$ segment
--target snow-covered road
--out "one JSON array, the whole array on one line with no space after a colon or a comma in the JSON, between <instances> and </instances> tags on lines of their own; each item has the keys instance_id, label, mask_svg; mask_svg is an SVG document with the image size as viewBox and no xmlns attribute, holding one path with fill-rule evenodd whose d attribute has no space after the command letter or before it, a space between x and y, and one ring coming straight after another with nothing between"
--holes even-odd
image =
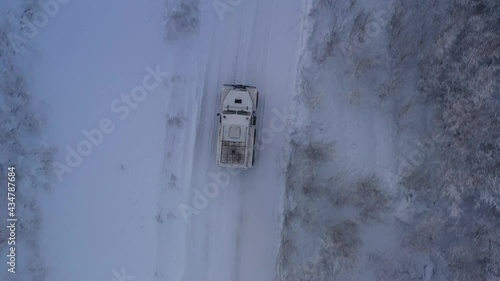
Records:
<instances>
[{"instance_id":1,"label":"snow-covered road","mask_svg":"<svg viewBox=\"0 0 500 281\"><path fill-rule=\"evenodd\" d=\"M278 177L283 167L282 154L285 141L284 128L287 109L291 105L294 87L300 29L301 4L285 1L244 1L232 11L225 13L222 21L216 13L202 13L200 34L172 43L175 63L172 67L175 78L173 84L168 113L172 121L167 124L166 153L164 182L170 183L160 194L160 206L162 213L172 218L160 226L159 255L182 255L180 259L171 256L166 264L164 258L158 258L158 273L172 280L272 280L279 236L279 222L283 181ZM259 109L258 130L267 129L266 134L261 136L261 144L254 169L236 174L218 168L215 164L215 143L220 89L223 83L242 83L257 86L261 94ZM201 3L200 11L211 11L212 3ZM183 243L168 246L176 234ZM177 251L169 252L168 247L177 247ZM178 234L180 229L185 229L185 234Z\"/></svg>"},{"instance_id":2,"label":"snow-covered road","mask_svg":"<svg viewBox=\"0 0 500 281\"><path fill-rule=\"evenodd\" d=\"M498 99L498 1L452 1L222 0L88 0L19 0L0 3L0 170L16 170L15 187L0 193L0 206L8 202L8 212L0 212L0 220L15 217L16 226L0 227L0 255L9 260L0 264L0 279L11 281L127 281L416 280L499 280L499 254L490 245L499 244L498 227L499 206L498 173ZM254 168L244 171L218 168L215 159L220 90L225 83L254 85L260 91L257 125L257 151Z\"/></svg>"},{"instance_id":3,"label":"snow-covered road","mask_svg":"<svg viewBox=\"0 0 500 281\"><path fill-rule=\"evenodd\" d=\"M46 140L59 149L56 161L71 168L61 175L62 181L55 185L54 191L42 200L45 220L41 235L41 246L46 258L49 280L112 280L122 269L136 280L218 280L273 280L278 247L282 198L284 184L280 175L286 162L286 123L293 96L300 42L302 5L299 1L233 1L230 10L221 13L216 4L222 1L187 1L187 6L175 1L114 1L75 1L63 6L33 41L42 58L35 63L36 78L33 87L38 102L48 106ZM223 83L242 83L256 86L260 91L258 125L260 146L254 169L236 174L218 168L215 162L216 116L220 90ZM88 140L86 132L101 128L102 119L110 120L113 128L76 164L68 165L69 149L78 151L79 144ZM151 75L151 68L167 74L141 101L125 99ZM185 12L180 20L192 19L194 28L174 30L167 28L169 11L178 8Z\"/></svg>"}]
</instances>

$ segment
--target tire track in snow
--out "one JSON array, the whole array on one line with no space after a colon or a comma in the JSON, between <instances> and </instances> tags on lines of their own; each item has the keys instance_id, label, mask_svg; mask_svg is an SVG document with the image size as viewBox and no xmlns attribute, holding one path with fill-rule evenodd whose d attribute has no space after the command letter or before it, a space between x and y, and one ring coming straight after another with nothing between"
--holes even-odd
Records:
<instances>
[{"instance_id":1,"label":"tire track in snow","mask_svg":"<svg viewBox=\"0 0 500 281\"><path fill-rule=\"evenodd\" d=\"M193 149L193 168L191 173L187 174L191 179L190 184L185 187L189 189L190 196L187 202L191 205L191 200L195 195L195 189L200 189L204 183L208 172L206 168L208 159L206 155L206 138L204 138L207 128L206 124L207 120L206 116L210 114L209 106L205 106L212 102L209 97L205 92L206 84L211 82L207 77L207 67L211 59L210 55L213 47L213 36L206 37L202 37L198 40L209 40L209 44L210 48L202 48L198 49L198 59L202 59L204 63L196 68L197 78L197 82L196 95L199 101L199 105L195 107L191 107L191 110L198 108L196 120L196 126L195 143ZM186 267L183 276L183 280L201 280L202 276L208 271L208 263L207 263L209 252L208 247L211 236L211 232L210 225L203 220L206 215L202 209L201 214L191 218L188 228L186 248L187 252L185 264L197 264L198 268L194 270L190 267ZM198 244L200 235L204 242ZM197 247L192 247L193 241L199 246ZM206 175L199 178L195 177L199 174ZM209 123L213 119L208 119Z\"/></svg>"},{"instance_id":2,"label":"tire track in snow","mask_svg":"<svg viewBox=\"0 0 500 281\"><path fill-rule=\"evenodd\" d=\"M198 70L205 69L208 62L205 59L203 67L199 67L197 60L185 60L194 53L190 48L196 45L197 37L175 42L167 47L172 49L171 58L172 64L169 69L173 77L173 86L167 106L168 117L167 122L167 132L165 145L164 170L162 177L163 186L171 186L161 190L159 201L159 214L156 220L161 223L159 227L157 277L166 277L173 280L180 280L185 269L187 258L186 248L188 247L189 229L186 228L186 223L178 211L178 205L187 203L192 197L192 190L193 180L191 176L196 166L196 155L199 142L196 133L206 125L202 122L204 97L203 92L203 77L200 77ZM168 254L173 253L181 253L175 256ZM168 121L176 117L172 123ZM173 184L172 176L175 180Z\"/></svg>"},{"instance_id":3,"label":"tire track in snow","mask_svg":"<svg viewBox=\"0 0 500 281\"><path fill-rule=\"evenodd\" d=\"M190 61L189 56L195 55L197 60L206 62L194 70L197 74L196 96L198 103L187 107L193 110L198 106L197 118L196 129L194 146L187 145L180 150L194 149L188 154L194 156L191 168L182 172L186 178L191 177L188 186L190 195L186 203L191 204L194 188L201 188L212 180L206 175L210 171L222 171L215 165L215 135L218 125L215 115L218 111L220 89L223 83L243 83L256 85L262 93L259 103L259 129L268 126L273 113L265 111L274 108L281 109L288 100L289 65L295 59L293 51L296 41L282 42L272 37L288 31L286 27L297 23L294 18L287 15L288 9L293 10L293 5L285 1L270 2L261 0L256 2L245 1L239 6L222 22L217 19L210 2L200 4L200 10L206 12L203 17L199 36L191 42L191 53L181 52L184 56L178 59ZM280 183L276 176L279 172L279 166L275 165L276 153L282 145L280 135L260 156L257 152L257 166L236 176L232 176L230 184L220 192L216 198L210 199L209 205L201 211L199 215L193 216L188 226L183 261L186 265L183 270L181 280L231 281L238 280L271 280L274 268L274 250L278 245L276 204L280 202ZM275 7L277 3L286 11L282 14L286 23L274 21ZM285 54L272 59L271 54L279 55L282 50L286 50ZM281 39L290 40L290 37L282 36ZM275 23L280 27L270 26Z\"/></svg>"},{"instance_id":4,"label":"tire track in snow","mask_svg":"<svg viewBox=\"0 0 500 281\"><path fill-rule=\"evenodd\" d=\"M183 94L189 92L193 88L192 82L184 80L183 76L178 76L178 81L174 82L171 94L171 100L167 106L168 111L171 115L176 117L179 123L174 123L170 125L167 119L167 133L165 147L166 152L164 162L163 187L160 192L159 197L159 213L157 219L159 223L158 233L159 237L158 243L157 258L159 262L163 261L181 271L184 264L178 261L183 259L184 248L186 243L186 232L183 231L185 223L182 218L170 219L177 212L176 207L181 203L186 202L191 194L182 187L191 185L189 177L183 176L183 173L190 173L194 161L192 153L188 153L191 149L177 149L181 146L194 146L194 140L196 124L195 123L196 119L189 116L189 108L196 105L196 100L191 96ZM161 277L165 276L174 280L178 280L179 274L176 269L166 268L162 264L157 266L157 275ZM168 255L172 252L181 253L176 258ZM165 240L161 237L170 237L170 240Z\"/></svg>"},{"instance_id":5,"label":"tire track in snow","mask_svg":"<svg viewBox=\"0 0 500 281\"><path fill-rule=\"evenodd\" d=\"M239 222L240 235L238 248L241 252L237 280L273 280L274 266L278 240L278 215L275 211L276 206L280 204L283 184L278 177L281 162L273 165L282 147L283 135L276 134L274 140L267 145L257 159L256 166L238 179L238 186L242 191L242 217ZM247 74L252 81L259 81L258 86L264 101L260 105L262 112L260 120L264 126L259 126L260 130L270 125L270 121L274 113L267 110L277 109L281 110L289 101L287 89L292 88L287 84L290 74L288 64L292 65L295 59L293 51L297 42L288 40L296 38L284 36L278 40L276 35L286 33L288 25L283 23L294 24L287 19L276 26L272 23L279 4L281 14L293 14L288 12L293 11L293 5L284 1L273 1L272 3L266 2L259 2L259 7L257 11L261 20L257 22L254 36L248 57L256 67L249 67Z\"/></svg>"},{"instance_id":6,"label":"tire track in snow","mask_svg":"<svg viewBox=\"0 0 500 281\"><path fill-rule=\"evenodd\" d=\"M198 252L198 254L211 252L211 258L205 261L208 265L203 265L203 269L199 268L200 271L205 272L205 274L197 274L200 278L204 275L206 280L233 280L238 273L233 270L236 268L235 261L236 253L226 252L226 255L233 256L224 262L226 265L225 273L215 269L220 268L220 263L217 259L217 251L220 251L213 246L220 244L220 239L216 234L226 231L233 232L230 228L233 223L227 222L219 227L223 229L212 229L208 228L208 232L214 231L215 236L207 233L206 237L214 240L206 243L208 248ZM233 54L232 70L230 74L233 80L241 75L240 70L246 63L247 58L241 50L249 43L248 33L243 37L241 32L237 32L237 36L238 40L235 48L231 50ZM226 65L219 60L213 65L215 69L220 70L216 72L217 78L211 80L219 82L212 85L208 81L205 86L207 90L204 96L211 95L212 91L207 89L214 89L214 100L218 105L218 95L221 85L228 82L228 79L221 76L227 77L227 73L221 69ZM239 201L240 192L236 191L235 193L232 187L228 187L230 191L227 197L229 198L229 205L225 207L233 211L235 216L239 216L239 204L233 204L233 200ZM209 206L209 210L204 211L196 219L200 224L204 224L204 220L208 221L212 221L221 215L218 209L214 209ZM208 167L213 167L214 161L205 161ZM204 111L201 115L207 117L211 117L212 114L208 114ZM199 130L197 134L203 136L205 130ZM232 235L237 238L239 235L237 229ZM215 34L227 35L228 33L223 31ZM200 172L204 164L200 164ZM204 184L203 180L199 180L200 184ZM213 135L214 129L208 135ZM234 248L238 245L236 239ZM212 121L214 118L205 118ZM214 116L218 109L212 113ZM242 29L240 24L237 29ZM208 158L211 160L210 156L216 156L211 154ZM190 279L185 275L186 280ZM199 153L203 153L202 148ZM211 138L209 142L214 141ZM193 229L199 228L195 226ZM225 242L231 243L229 240ZM190 275L191 278L195 276ZM223 75L220 75L222 71Z\"/></svg>"},{"instance_id":7,"label":"tire track in snow","mask_svg":"<svg viewBox=\"0 0 500 281\"><path fill-rule=\"evenodd\" d=\"M260 14L259 11L259 1L253 8L253 19L252 24L246 26L241 26L242 31L250 29L252 31L246 33L242 40L241 32L239 33L236 54L236 59L234 65L238 71L236 73L237 80L232 83L241 83L259 87L258 79L255 79L255 74L259 74L262 75L262 73L252 72L253 68L248 65L249 57L252 62L258 61L263 65L266 58L260 57L260 61L251 55L253 42L256 37L257 29L255 28ZM242 265L241 260L241 237L244 235L241 230L245 217L241 203L238 209L239 213L237 219L235 233L235 248L234 257L235 255L234 266L231 275L231 280L240 280L241 271L240 270ZM239 196L238 202L242 203L247 185L240 178L236 178L232 188L238 189L234 195ZM268 36L263 36L268 40Z\"/></svg>"},{"instance_id":8,"label":"tire track in snow","mask_svg":"<svg viewBox=\"0 0 500 281\"><path fill-rule=\"evenodd\" d=\"M196 138L193 155L196 157L193 170L197 174L201 173L206 176L203 179L207 179L208 170L206 170L208 158L202 159L201 155L202 155L207 151L206 146L206 140L200 136L206 135L206 122L208 121L212 124L213 119L205 118L212 113L207 105L213 102L205 91L207 83L210 83L210 79L207 79L207 70L211 60L211 54L213 46L213 36L209 36L210 44L209 43L210 48L203 50L207 53L202 52L201 56L205 60L203 66L198 69L198 87L197 92L201 101L196 130ZM209 242L211 238L211 230L209 222L205 222L200 229L196 227L191 228L192 233L191 233L190 237L197 237L199 232L206 233L203 237L205 242L199 250L201 251L200 255L202 260L202 264L203 268L200 268L201 272L208 272L209 249L208 248ZM194 197L193 188L201 188L204 183L194 180L189 187L191 190L192 199ZM190 263L190 259L186 259L186 263ZM192 270L191 268L187 268L187 270ZM210 128L213 126L207 126Z\"/></svg>"}]
</instances>

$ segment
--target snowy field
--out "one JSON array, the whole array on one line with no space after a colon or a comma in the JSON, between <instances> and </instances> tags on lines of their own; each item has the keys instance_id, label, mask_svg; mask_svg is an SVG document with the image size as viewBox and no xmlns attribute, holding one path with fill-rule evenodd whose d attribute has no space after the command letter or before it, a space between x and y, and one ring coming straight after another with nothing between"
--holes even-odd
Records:
<instances>
[{"instance_id":1,"label":"snowy field","mask_svg":"<svg viewBox=\"0 0 500 281\"><path fill-rule=\"evenodd\" d=\"M0 3L0 220L0 280L17 281L101 280L106 281L294 281L355 280L500 281L500 20L500 2L493 0L408 1L404 0L298 0L165 0L131 1L8 0ZM224 83L255 85L260 90L255 167L245 171L220 168L215 161L220 91Z\"/></svg>"}]
</instances>

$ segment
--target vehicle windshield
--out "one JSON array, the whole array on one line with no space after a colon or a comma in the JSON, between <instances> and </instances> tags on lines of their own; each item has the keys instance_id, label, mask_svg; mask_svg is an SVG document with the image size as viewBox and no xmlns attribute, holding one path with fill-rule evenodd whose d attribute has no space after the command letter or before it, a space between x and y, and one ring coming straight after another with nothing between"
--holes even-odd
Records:
<instances>
[{"instance_id":1,"label":"vehicle windshield","mask_svg":"<svg viewBox=\"0 0 500 281\"><path fill-rule=\"evenodd\" d=\"M250 114L250 112L245 111L241 110L237 112L238 115L242 115L249 116Z\"/></svg>"},{"instance_id":2,"label":"vehicle windshield","mask_svg":"<svg viewBox=\"0 0 500 281\"><path fill-rule=\"evenodd\" d=\"M224 109L223 114L235 114L239 115L250 116L251 114L250 112L242 110L237 110L239 111L233 110L225 110Z\"/></svg>"}]
</instances>

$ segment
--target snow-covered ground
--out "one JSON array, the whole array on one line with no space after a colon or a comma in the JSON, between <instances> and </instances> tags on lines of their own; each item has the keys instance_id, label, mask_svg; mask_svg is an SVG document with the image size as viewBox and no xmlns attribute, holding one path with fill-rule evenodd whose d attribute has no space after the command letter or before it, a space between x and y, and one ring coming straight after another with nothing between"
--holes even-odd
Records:
<instances>
[{"instance_id":1,"label":"snow-covered ground","mask_svg":"<svg viewBox=\"0 0 500 281\"><path fill-rule=\"evenodd\" d=\"M161 3L145 1L71 1L60 10L34 40L40 55L34 64L36 74L33 84L36 99L47 106L47 126L45 137L50 144L57 147L55 179L52 192L43 196L44 223L40 240L41 248L48 266L48 280L118 280L115 275L123 270L135 280L153 280L156 266L157 228L157 193L160 185L164 147L166 107L170 77L167 73L168 50L164 43L162 21L164 7Z\"/></svg>"},{"instance_id":2,"label":"snow-covered ground","mask_svg":"<svg viewBox=\"0 0 500 281\"><path fill-rule=\"evenodd\" d=\"M302 8L299 2L291 4L286 1L242 1L226 12L212 2L156 1L128 1L88 2L74 1L62 6L32 41L34 52L40 53L33 62L35 76L31 85L35 101L45 107L46 116L43 140L57 148L53 191L39 196L44 218L39 241L49 280L112 280L123 271L139 280L272 280L278 247L283 183L279 176L284 164L283 148L285 140L284 127L292 101L300 33ZM249 171L231 175L215 166L215 144L217 104L222 83L243 83L257 86L261 92L259 127L267 130L257 155L260 165ZM211 193L207 206L197 206L197 194L215 181L220 190ZM183 209L197 207L195 215L186 215Z\"/></svg>"},{"instance_id":3,"label":"snow-covered ground","mask_svg":"<svg viewBox=\"0 0 500 281\"><path fill-rule=\"evenodd\" d=\"M499 151L490 144L498 142L498 115L491 113L499 108L493 93L498 91L498 79L493 78L493 70L478 61L491 62L498 47L490 30L494 12L498 12L499 4L444 1L378 1L319 1L311 1L307 9L306 34L310 35L299 64L299 87L296 92L298 114L293 123L290 160L287 169L283 229L278 264L278 278L285 280L500 280L499 270L494 257L499 253L490 246L498 243L499 237L493 233L498 217L498 181L489 177L499 173L489 170L495 165L490 157ZM484 37L474 39L469 29L483 29ZM478 129L483 126L492 129L487 133ZM466 21L463 25L455 26L458 20ZM482 79L484 87L474 84ZM466 83L465 72L472 82ZM489 256L481 262L479 256ZM469 245L482 245L475 249ZM440 58L444 53L447 59Z\"/></svg>"},{"instance_id":4,"label":"snow-covered ground","mask_svg":"<svg viewBox=\"0 0 500 281\"><path fill-rule=\"evenodd\" d=\"M294 88L302 6L288 1L243 1L232 11L220 14L212 12L212 2L200 3L200 29L198 34L175 40L168 45L175 56L173 66L174 76L167 111L168 118L162 188L159 192L160 218L157 255L157 272L160 277L169 280L272 280L279 239L281 200L284 185L279 176L286 160L283 154L285 124L289 118ZM260 90L260 98L257 116L260 136L260 144L255 167L250 170L238 173L218 168L215 164L215 141L217 133L216 113L219 112L220 90L223 83L254 85Z\"/></svg>"},{"instance_id":5,"label":"snow-covered ground","mask_svg":"<svg viewBox=\"0 0 500 281\"><path fill-rule=\"evenodd\" d=\"M11 265L1 262L1 280L206 281L289 280L498 280L500 256L491 246L499 244L498 227L498 158L500 154L498 111L498 39L496 18L500 6L493 1L377 1L195 0L107 1L28 0L0 2L0 167L2 176L10 165L17 166L17 226L16 275L6 271ZM255 166L246 172L219 168L215 162L219 94L223 83L255 85L260 91L257 125L258 142ZM0 247L3 258L11 252L6 239L12 232L0 227ZM3 190L0 199L2 226L7 218L3 208L8 193Z\"/></svg>"}]
</instances>

